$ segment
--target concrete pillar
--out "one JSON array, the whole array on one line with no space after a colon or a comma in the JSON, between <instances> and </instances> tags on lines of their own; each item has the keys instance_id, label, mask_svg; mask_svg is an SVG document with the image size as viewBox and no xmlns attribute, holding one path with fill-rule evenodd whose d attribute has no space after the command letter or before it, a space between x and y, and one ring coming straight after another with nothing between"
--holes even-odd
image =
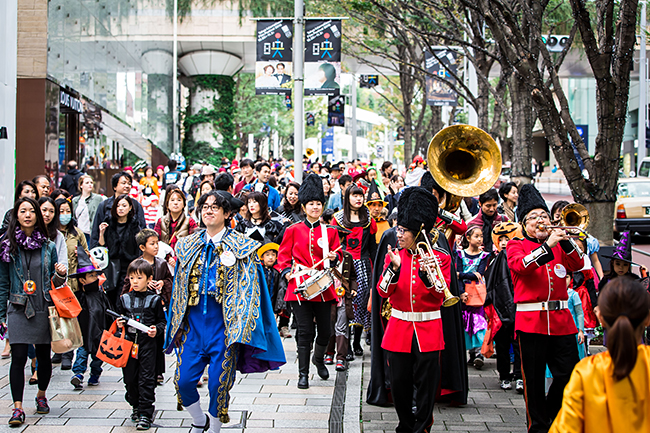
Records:
<instances>
[{"instance_id":1,"label":"concrete pillar","mask_svg":"<svg viewBox=\"0 0 650 433\"><path fill-rule=\"evenodd\" d=\"M173 58L170 52L162 50L152 50L144 53L142 57L144 70L147 74L148 98L147 97L148 124L147 135L162 151L168 155L172 153L173 141L172 114L173 110L172 103L172 74Z\"/></svg>"}]
</instances>

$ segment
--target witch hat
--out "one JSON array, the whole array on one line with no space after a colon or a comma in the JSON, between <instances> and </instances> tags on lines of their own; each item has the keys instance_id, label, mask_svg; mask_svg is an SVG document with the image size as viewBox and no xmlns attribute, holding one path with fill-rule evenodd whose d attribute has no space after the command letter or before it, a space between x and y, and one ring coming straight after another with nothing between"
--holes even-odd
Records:
<instances>
[{"instance_id":1,"label":"witch hat","mask_svg":"<svg viewBox=\"0 0 650 433\"><path fill-rule=\"evenodd\" d=\"M378 202L376 203L382 203L384 207L389 204L383 200L377 185L374 180L370 182L370 187L368 187L366 204Z\"/></svg>"},{"instance_id":2,"label":"witch hat","mask_svg":"<svg viewBox=\"0 0 650 433\"><path fill-rule=\"evenodd\" d=\"M609 258L612 260L617 259L632 264L636 264L632 260L632 249L631 232L627 231L621 234L619 242L616 246L613 253L609 256L605 255L602 257Z\"/></svg>"},{"instance_id":3,"label":"witch hat","mask_svg":"<svg viewBox=\"0 0 650 433\"><path fill-rule=\"evenodd\" d=\"M77 255L78 263L77 270L75 273L68 276L70 278L75 278L84 277L87 273L95 271L98 272L102 272L101 268L97 268L81 245L77 245Z\"/></svg>"}]
</instances>

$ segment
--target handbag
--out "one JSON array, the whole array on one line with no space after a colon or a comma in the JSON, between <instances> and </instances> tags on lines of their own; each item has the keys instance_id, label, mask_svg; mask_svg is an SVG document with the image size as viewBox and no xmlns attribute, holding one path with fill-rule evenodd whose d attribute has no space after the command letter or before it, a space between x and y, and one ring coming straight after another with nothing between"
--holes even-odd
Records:
<instances>
[{"instance_id":1,"label":"handbag","mask_svg":"<svg viewBox=\"0 0 650 433\"><path fill-rule=\"evenodd\" d=\"M60 316L55 306L48 306L51 340L51 348L54 353L65 353L83 346L83 338L77 318L64 318Z\"/></svg>"},{"instance_id":2,"label":"handbag","mask_svg":"<svg viewBox=\"0 0 650 433\"><path fill-rule=\"evenodd\" d=\"M466 283L465 287L465 291L468 295L468 299L466 303L467 306L478 307L483 306L485 302L486 296L486 286L483 277L479 277L479 281L473 281Z\"/></svg>"},{"instance_id":3,"label":"handbag","mask_svg":"<svg viewBox=\"0 0 650 433\"><path fill-rule=\"evenodd\" d=\"M121 263L119 259L111 259L108 266L103 273L106 275L106 281L104 285L105 291L111 291L117 289L119 286L119 277L121 270Z\"/></svg>"},{"instance_id":4,"label":"handbag","mask_svg":"<svg viewBox=\"0 0 650 433\"><path fill-rule=\"evenodd\" d=\"M108 331L104 330L101 337L99 347L95 357L117 368L122 368L126 366L131 353L133 342L126 340L124 327L118 324L117 320L115 320ZM120 329L119 337L116 335L118 331L118 325Z\"/></svg>"},{"instance_id":5,"label":"handbag","mask_svg":"<svg viewBox=\"0 0 650 433\"><path fill-rule=\"evenodd\" d=\"M52 283L52 289L49 293L58 313L61 318L76 318L82 310L82 307L70 287L66 284L59 288L55 288Z\"/></svg>"}]
</instances>

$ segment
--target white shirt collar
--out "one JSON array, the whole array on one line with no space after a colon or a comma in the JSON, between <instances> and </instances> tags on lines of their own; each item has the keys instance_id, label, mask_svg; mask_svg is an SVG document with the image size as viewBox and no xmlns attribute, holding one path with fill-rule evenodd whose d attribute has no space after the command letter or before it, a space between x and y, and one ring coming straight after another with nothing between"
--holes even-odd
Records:
<instances>
[{"instance_id":1,"label":"white shirt collar","mask_svg":"<svg viewBox=\"0 0 650 433\"><path fill-rule=\"evenodd\" d=\"M206 230L207 241L212 241L214 245L216 245L221 242L222 239L226 231L226 227L224 226L222 230L213 236L211 238L208 234Z\"/></svg>"}]
</instances>

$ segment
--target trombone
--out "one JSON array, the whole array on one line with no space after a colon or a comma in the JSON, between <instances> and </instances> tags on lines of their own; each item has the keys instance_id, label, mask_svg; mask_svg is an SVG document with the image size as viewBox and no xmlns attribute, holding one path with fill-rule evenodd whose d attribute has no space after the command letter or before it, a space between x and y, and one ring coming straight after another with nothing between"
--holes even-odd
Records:
<instances>
[{"instance_id":1,"label":"trombone","mask_svg":"<svg viewBox=\"0 0 650 433\"><path fill-rule=\"evenodd\" d=\"M584 205L577 203L573 203L566 206L562 211L559 225L548 225L541 223L537 225L537 228L542 231L554 229L561 229L567 231L570 235L571 238L579 238L587 235L586 228L589 226L590 218L588 211Z\"/></svg>"},{"instance_id":2,"label":"trombone","mask_svg":"<svg viewBox=\"0 0 650 433\"><path fill-rule=\"evenodd\" d=\"M455 304L459 301L459 297L453 295L449 289L442 273L438 259L433 252L433 248L429 240L428 235L424 229L424 224L422 224L420 232L424 235L425 241L421 241L416 244L416 248L417 252L420 256L420 265L426 273L429 280L433 283L435 290L439 293L444 293L444 299L442 304L445 308ZM436 231L431 234L434 236L434 242L436 242L438 237L438 232Z\"/></svg>"}]
</instances>

